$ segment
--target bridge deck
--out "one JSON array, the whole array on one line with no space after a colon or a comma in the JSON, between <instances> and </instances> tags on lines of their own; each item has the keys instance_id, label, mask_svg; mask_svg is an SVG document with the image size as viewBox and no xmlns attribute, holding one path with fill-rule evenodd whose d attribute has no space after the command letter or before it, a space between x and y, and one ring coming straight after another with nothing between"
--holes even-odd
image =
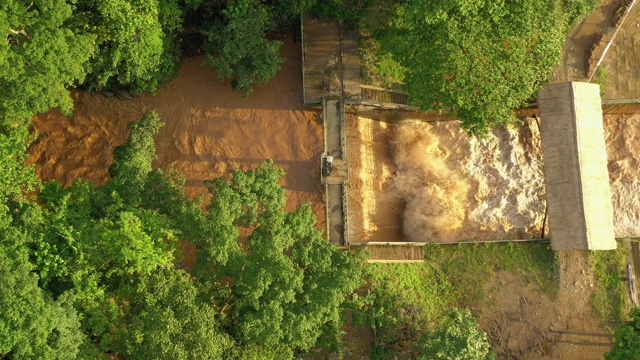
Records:
<instances>
[{"instance_id":1,"label":"bridge deck","mask_svg":"<svg viewBox=\"0 0 640 360\"><path fill-rule=\"evenodd\" d=\"M328 99L324 98L322 102L323 106L323 121L325 150L324 155L334 157L331 174L326 176L322 173L321 180L322 184L325 185L325 198L327 225L327 236L329 241L337 245L343 245L347 243L346 223L347 221L347 208L346 197L348 178L348 166L346 156L346 148L343 125L344 119L344 113L343 102L338 98Z\"/></svg>"}]
</instances>

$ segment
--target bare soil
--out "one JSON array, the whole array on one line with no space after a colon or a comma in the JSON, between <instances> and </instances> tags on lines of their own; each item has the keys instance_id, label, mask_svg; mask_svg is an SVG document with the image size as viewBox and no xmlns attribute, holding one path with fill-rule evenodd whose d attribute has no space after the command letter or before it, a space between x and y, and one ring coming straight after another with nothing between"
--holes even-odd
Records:
<instances>
[{"instance_id":1,"label":"bare soil","mask_svg":"<svg viewBox=\"0 0 640 360\"><path fill-rule=\"evenodd\" d=\"M560 266L557 298L551 299L534 286L528 286L508 272L498 271L489 283L487 291L490 294L482 308L479 321L481 328L488 333L493 351L502 359L603 359L603 353L612 346L612 336L593 316L590 300L594 289L594 281L587 258L587 252L571 251L558 253Z\"/></svg>"},{"instance_id":2,"label":"bare soil","mask_svg":"<svg viewBox=\"0 0 640 360\"><path fill-rule=\"evenodd\" d=\"M555 70L551 77L550 82L574 81L586 81L589 69L589 64L593 62L592 57L597 60L602 52L601 40L606 37L605 42L612 33L617 20L616 14L625 1L615 0L603 0L600 8L593 13L583 21L575 25L570 31L564 46L562 53L561 65Z\"/></svg>"}]
</instances>

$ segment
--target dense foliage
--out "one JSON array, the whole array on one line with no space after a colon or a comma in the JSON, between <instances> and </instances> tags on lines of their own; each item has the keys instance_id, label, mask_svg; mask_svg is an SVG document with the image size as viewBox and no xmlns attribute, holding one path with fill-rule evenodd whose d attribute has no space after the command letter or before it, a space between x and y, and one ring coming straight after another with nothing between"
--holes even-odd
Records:
<instances>
[{"instance_id":1,"label":"dense foliage","mask_svg":"<svg viewBox=\"0 0 640 360\"><path fill-rule=\"evenodd\" d=\"M206 63L216 68L219 78L234 78L232 84L234 89L243 91L246 97L252 90L252 84L259 84L264 83L274 76L279 69L279 65L284 59L280 58L278 54L281 43L277 41L270 41L265 38L265 33L269 28L271 20L271 15L268 8L259 0L236 0L228 2L227 7L222 10L222 21L214 22L210 28L203 30L203 34L206 36L205 49L208 54Z\"/></svg>"},{"instance_id":2,"label":"dense foliage","mask_svg":"<svg viewBox=\"0 0 640 360\"><path fill-rule=\"evenodd\" d=\"M160 66L165 35L159 19L159 8L157 0L114 0L100 1L80 0L77 4L73 20L79 31L93 35L96 40L96 51L91 60L89 68L89 76L86 83L92 89L114 88L121 87L137 92L148 90L152 91L156 90L158 82L157 70Z\"/></svg>"},{"instance_id":3,"label":"dense foliage","mask_svg":"<svg viewBox=\"0 0 640 360\"><path fill-rule=\"evenodd\" d=\"M94 46L94 38L90 35L77 34L68 24L73 15L73 6L64 0L42 0L28 1L10 0L0 2L0 35L4 39L0 43L0 122L1 130L23 124L34 114L56 107L67 113L71 112L73 105L66 88L83 81L87 72L86 67Z\"/></svg>"},{"instance_id":4,"label":"dense foliage","mask_svg":"<svg viewBox=\"0 0 640 360\"><path fill-rule=\"evenodd\" d=\"M26 234L24 228L15 227L6 207L0 208L0 279L0 321L0 355L9 358L42 358L46 359L73 358L78 354L79 346L84 337L80 329L80 322L72 303L73 299L72 294L68 293L55 299L48 293L38 286L38 275L34 273L35 267L29 260L28 244L34 240Z\"/></svg>"},{"instance_id":5,"label":"dense foliage","mask_svg":"<svg viewBox=\"0 0 640 360\"><path fill-rule=\"evenodd\" d=\"M209 236L194 243L203 250L197 265L199 276L204 280L213 277L219 280L231 281L234 285L228 289L228 299L223 306L229 321L235 325L232 331L236 338L248 346L261 346L278 351L282 356L294 350L310 350L319 340L337 351L336 339L341 333L341 306L347 294L353 292L361 283L362 276L358 259L337 249L321 237L321 231L315 228L316 221L309 204L303 204L291 213L284 210L285 204L284 190L277 183L284 173L267 162L253 172L232 171L229 178L219 178L210 182L209 190L214 196L208 211L210 223L216 225L207 232ZM240 244L236 240L238 235L245 239ZM210 266L215 257L216 269ZM331 334L331 338L322 335Z\"/></svg>"},{"instance_id":6,"label":"dense foliage","mask_svg":"<svg viewBox=\"0 0 640 360\"><path fill-rule=\"evenodd\" d=\"M469 310L462 310L454 308L438 326L435 330L425 333L422 337L420 344L420 350L419 359L458 360L466 360L470 359L479 360L490 360L495 359L495 354L491 353L487 335L479 329L477 321L472 315Z\"/></svg>"},{"instance_id":7,"label":"dense foliage","mask_svg":"<svg viewBox=\"0 0 640 360\"><path fill-rule=\"evenodd\" d=\"M339 351L345 302L362 281L361 261L358 257L337 249L321 237L309 205L304 203L294 212L286 212L284 191L278 183L284 172L268 161L253 171L233 170L227 177L213 180L209 184L213 199L205 212L199 201L188 199L181 190L181 181L174 171L152 170L151 163L156 155L153 137L162 125L155 112L130 125L131 134L127 142L115 150L110 180L101 188L80 180L65 189L55 182L44 183L32 200L22 195L22 190L37 183L29 166L22 172L10 172L1 193L0 221L0 287L3 295L0 299L0 355L4 358L102 358L116 356L124 358L217 359L277 356L284 359L319 346ZM178 239L190 240L199 249L194 276L179 267ZM9 153L25 147L0 146L1 160L17 171L24 157Z\"/></svg>"},{"instance_id":8,"label":"dense foliage","mask_svg":"<svg viewBox=\"0 0 640 360\"><path fill-rule=\"evenodd\" d=\"M604 355L606 360L635 360L640 359L640 308L632 308L629 314L629 319L616 329L613 341L614 343L614 347Z\"/></svg>"},{"instance_id":9,"label":"dense foliage","mask_svg":"<svg viewBox=\"0 0 640 360\"><path fill-rule=\"evenodd\" d=\"M475 0L434 1L426 0L413 0L396 3L380 0L376 2L379 9L361 20L362 27L380 41L378 59L386 63L385 67L372 67L405 82L403 88L411 94L410 102L426 110L446 110L455 113L462 120L462 124L471 134L482 135L496 125L517 122L513 110L524 105L535 96L541 84L545 82L558 62L566 33L572 24L589 13L598 4L597 0L574 1L556 0L497 1Z\"/></svg>"},{"instance_id":10,"label":"dense foliage","mask_svg":"<svg viewBox=\"0 0 640 360\"><path fill-rule=\"evenodd\" d=\"M299 19L300 13L317 2L306 0L287 1L237 0L226 2L207 2L200 0L37 0L33 1L9 0L0 4L0 32L5 40L0 46L0 118L20 121L34 114L57 107L66 112L72 111L72 103L66 88L74 86L82 86L91 90L113 92L124 95L156 90L175 75L177 67L185 49L191 54L204 52L207 56L207 63L215 67L221 79L231 78L234 89L242 90L246 95L252 91L252 85L264 83L273 77L284 59L279 56L280 42L267 39L277 32L289 32Z\"/></svg>"}]
</instances>

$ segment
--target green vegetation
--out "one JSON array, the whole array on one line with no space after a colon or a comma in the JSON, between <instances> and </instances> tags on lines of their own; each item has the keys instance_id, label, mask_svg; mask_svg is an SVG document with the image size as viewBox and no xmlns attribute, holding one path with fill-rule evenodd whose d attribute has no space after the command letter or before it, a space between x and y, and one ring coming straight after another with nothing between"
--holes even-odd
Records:
<instances>
[{"instance_id":1,"label":"green vegetation","mask_svg":"<svg viewBox=\"0 0 640 360\"><path fill-rule=\"evenodd\" d=\"M237 0L229 2L226 9L222 10L224 20L220 23L213 23L212 27L203 31L206 38L205 49L208 54L206 63L217 69L219 78L234 78L232 85L235 90L242 90L246 97L252 90L252 84L259 84L264 83L274 76L279 68L279 63L284 61L278 54L281 43L277 41L270 41L265 38L265 34L270 24L270 14L267 7L258 0Z\"/></svg>"},{"instance_id":2,"label":"green vegetation","mask_svg":"<svg viewBox=\"0 0 640 360\"><path fill-rule=\"evenodd\" d=\"M428 332L421 338L419 359L458 360L468 359L489 360L495 359L495 354L490 352L490 347L486 333L479 330L477 322L469 310L461 310L453 308L448 315L439 325L435 331Z\"/></svg>"},{"instance_id":3,"label":"green vegetation","mask_svg":"<svg viewBox=\"0 0 640 360\"><path fill-rule=\"evenodd\" d=\"M640 308L632 308L630 311L628 316L629 320L625 321L617 328L614 337L614 347L604 355L606 360L636 360L640 359Z\"/></svg>"},{"instance_id":4,"label":"green vegetation","mask_svg":"<svg viewBox=\"0 0 640 360\"><path fill-rule=\"evenodd\" d=\"M17 126L28 126L27 121L32 115L57 107L66 113L71 113L73 106L67 88L83 81L87 72L86 68L94 46L94 39L89 35L79 35L69 25L73 8L68 2L61 0L24 2L11 0L0 3L0 34L5 40L0 43L0 130L4 133Z\"/></svg>"},{"instance_id":5,"label":"green vegetation","mask_svg":"<svg viewBox=\"0 0 640 360\"><path fill-rule=\"evenodd\" d=\"M601 251L593 251L589 252L589 260L595 279L595 290L591 301L596 314L611 328L616 327L622 323L630 306L628 296L628 287L626 278L627 274L626 266L628 253L624 242L618 240L618 245L615 250Z\"/></svg>"},{"instance_id":6,"label":"green vegetation","mask_svg":"<svg viewBox=\"0 0 640 360\"><path fill-rule=\"evenodd\" d=\"M75 358L84 335L80 332L80 323L76 312L72 305L73 295L69 293L56 299L38 286L38 276L34 273L35 267L29 260L29 253L26 246L29 238L22 229L15 228L11 223L7 208L3 207L0 211L0 284L0 298L0 354L5 358L42 358L46 359L63 358Z\"/></svg>"},{"instance_id":7,"label":"green vegetation","mask_svg":"<svg viewBox=\"0 0 640 360\"><path fill-rule=\"evenodd\" d=\"M596 71L594 82L600 86L600 94L603 95L605 91L607 82L607 67L605 66L600 66Z\"/></svg>"},{"instance_id":8,"label":"green vegetation","mask_svg":"<svg viewBox=\"0 0 640 360\"><path fill-rule=\"evenodd\" d=\"M288 1L237 0L226 2L205 2L201 0L44 0L28 1L9 0L0 4L0 32L6 40L0 46L0 116L13 121L21 121L34 114L58 107L65 112L70 112L73 107L66 88L80 86L95 91L124 91L135 95L145 91L154 91L174 76L183 53L191 54L205 52L208 63L217 69L220 78L233 80L233 87L247 94L252 91L252 85L263 83L273 77L284 59L279 57L280 42L267 40L267 34L276 31L289 31L301 13L317 2L304 0Z\"/></svg>"},{"instance_id":9,"label":"green vegetation","mask_svg":"<svg viewBox=\"0 0 640 360\"><path fill-rule=\"evenodd\" d=\"M230 172L228 176L210 181L211 203L204 212L201 201L188 199L181 190L181 180L174 171L152 170L151 163L155 157L153 137L163 125L154 112L130 124L131 133L127 143L115 149L110 181L96 189L91 182L77 181L65 189L55 182L42 183L37 196L26 198L21 191L37 184L31 167L18 172L23 157L9 153L15 149L24 151L25 142L0 148L2 161L9 165L11 181L3 182L0 216L0 287L4 295L0 301L0 356L4 358L107 358L111 357L187 359L269 358L274 354L286 359L318 347L339 351L343 322L342 315L349 297L362 283L362 262L359 257L337 249L322 238L309 204L302 204L293 212L286 212L284 190L278 184L284 172L267 161L254 170ZM179 269L178 238L192 242L199 250L193 273Z\"/></svg>"},{"instance_id":10,"label":"green vegetation","mask_svg":"<svg viewBox=\"0 0 640 360\"><path fill-rule=\"evenodd\" d=\"M80 32L91 34L96 40L96 50L87 69L89 74L85 84L91 89L98 90L106 88L111 89L122 87L136 93L144 91L156 91L160 74L156 74L160 64L163 51L163 44L165 35L158 15L158 1L137 0L129 1L114 0L104 1L96 1L80 0L77 4L72 21Z\"/></svg>"},{"instance_id":11,"label":"green vegetation","mask_svg":"<svg viewBox=\"0 0 640 360\"><path fill-rule=\"evenodd\" d=\"M496 244L429 245L425 252L425 264L373 264L369 266L369 294L362 300L361 311L356 312L360 321L369 324L376 332L372 355L378 358L400 357L405 358L419 357L425 348L432 349L438 348L444 358L454 358L452 354L465 352L467 348L479 350L473 358L482 359L489 357L486 337L477 329L477 325L466 310L456 310L452 313L453 308L462 309L469 308L478 315L490 299L486 291L488 283L496 271L509 271L529 284L538 287L550 297L555 297L557 285L557 264L555 255L546 244ZM459 337L454 349L443 346L442 338ZM458 329L446 325L453 319L463 319Z\"/></svg>"},{"instance_id":12,"label":"green vegetation","mask_svg":"<svg viewBox=\"0 0 640 360\"><path fill-rule=\"evenodd\" d=\"M595 9L600 1L532 0L516 2L500 2L480 0L431 1L427 0L414 0L402 2L373 1L359 22L364 36L365 69L371 79L379 84L404 82L403 89L411 94L410 101L425 110L447 110L457 114L466 130L473 135L483 135L496 125L517 123L513 110L526 104L537 92L540 85L544 83L559 60L566 33L572 25Z\"/></svg>"},{"instance_id":13,"label":"green vegetation","mask_svg":"<svg viewBox=\"0 0 640 360\"><path fill-rule=\"evenodd\" d=\"M496 244L484 243L486 244L470 244L431 246L425 252L425 260L437 264L447 277L453 286L451 295L453 300L461 306L473 308L473 304L486 298L485 285L495 271L503 270L512 272L527 283L536 285L551 298L555 298L557 291L557 273L558 269L556 254L551 251L548 244L533 243L523 244L512 243Z\"/></svg>"}]
</instances>

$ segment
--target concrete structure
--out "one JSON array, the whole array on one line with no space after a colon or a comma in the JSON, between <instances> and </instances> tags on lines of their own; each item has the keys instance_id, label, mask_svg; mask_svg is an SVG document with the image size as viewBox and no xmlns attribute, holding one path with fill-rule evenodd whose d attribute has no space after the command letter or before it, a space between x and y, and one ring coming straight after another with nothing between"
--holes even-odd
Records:
<instances>
[{"instance_id":1,"label":"concrete structure","mask_svg":"<svg viewBox=\"0 0 640 360\"><path fill-rule=\"evenodd\" d=\"M344 134L344 105L341 98L322 98L323 112L324 152L321 162L324 162L328 156L333 158L331 173L327 175L321 172L321 182L325 187L325 204L327 224L327 237L330 242L337 245L344 245L348 242L347 225L347 201L348 167L346 153L346 140Z\"/></svg>"},{"instance_id":2,"label":"concrete structure","mask_svg":"<svg viewBox=\"0 0 640 360\"><path fill-rule=\"evenodd\" d=\"M303 91L305 104L320 104L324 97L360 98L360 65L358 37L358 33L355 29L349 30L341 28L335 21L315 19L309 16L304 16L302 20L303 66Z\"/></svg>"},{"instance_id":3,"label":"concrete structure","mask_svg":"<svg viewBox=\"0 0 640 360\"><path fill-rule=\"evenodd\" d=\"M541 133L550 230L551 246L553 250L607 250L616 248L613 224L613 213L609 183L599 87L597 84L569 82L547 85L538 94L541 122Z\"/></svg>"}]
</instances>

